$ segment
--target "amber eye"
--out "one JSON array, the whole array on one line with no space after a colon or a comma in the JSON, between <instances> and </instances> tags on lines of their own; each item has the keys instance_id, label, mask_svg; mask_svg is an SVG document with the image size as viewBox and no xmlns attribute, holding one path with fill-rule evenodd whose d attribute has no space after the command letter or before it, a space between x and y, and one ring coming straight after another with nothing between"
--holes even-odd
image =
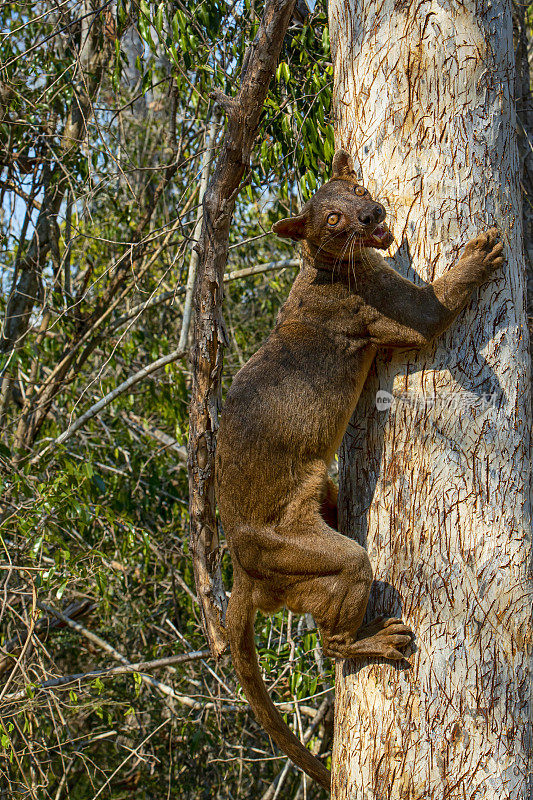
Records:
<instances>
[{"instance_id":1,"label":"amber eye","mask_svg":"<svg viewBox=\"0 0 533 800\"><path fill-rule=\"evenodd\" d=\"M368 191L362 186L357 186L359 185L355 186L353 190L356 195L361 197L365 195Z\"/></svg>"},{"instance_id":2,"label":"amber eye","mask_svg":"<svg viewBox=\"0 0 533 800\"><path fill-rule=\"evenodd\" d=\"M336 213L332 213L328 215L327 220L328 225L333 226L334 226L338 223L340 218L340 214Z\"/></svg>"}]
</instances>

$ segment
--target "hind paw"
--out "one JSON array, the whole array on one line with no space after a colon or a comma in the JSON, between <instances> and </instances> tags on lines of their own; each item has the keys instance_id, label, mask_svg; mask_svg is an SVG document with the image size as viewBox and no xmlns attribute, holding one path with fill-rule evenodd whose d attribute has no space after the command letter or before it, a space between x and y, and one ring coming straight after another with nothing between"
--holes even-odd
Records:
<instances>
[{"instance_id":1,"label":"hind paw","mask_svg":"<svg viewBox=\"0 0 533 800\"><path fill-rule=\"evenodd\" d=\"M405 658L403 651L413 640L413 634L409 627L404 624L401 619L393 618L378 618L358 631L356 641L346 633L329 635L324 644L324 650L325 654L335 658L358 658L379 657L394 660L400 660Z\"/></svg>"}]
</instances>

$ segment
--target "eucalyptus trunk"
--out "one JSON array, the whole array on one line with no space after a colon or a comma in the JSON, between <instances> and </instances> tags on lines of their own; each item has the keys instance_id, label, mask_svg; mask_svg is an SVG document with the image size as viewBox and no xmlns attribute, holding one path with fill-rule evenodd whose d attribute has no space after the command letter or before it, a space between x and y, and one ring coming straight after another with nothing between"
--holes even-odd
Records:
<instances>
[{"instance_id":1,"label":"eucalyptus trunk","mask_svg":"<svg viewBox=\"0 0 533 800\"><path fill-rule=\"evenodd\" d=\"M496 223L506 245L507 262L501 275L480 289L454 325L430 350L380 354L342 447L340 508L343 530L367 546L376 578L368 615L403 616L417 636L406 668L380 663L340 664L337 671L333 800L431 800L497 800L529 797L531 660L530 483L530 442L531 412L520 189L514 101L514 60L510 3L499 0L432 1L330 0L330 28L335 71L334 102L337 143L351 152L368 188L386 205L396 242L389 253L395 268L414 281L431 281L449 269L470 237Z\"/></svg>"}]
</instances>

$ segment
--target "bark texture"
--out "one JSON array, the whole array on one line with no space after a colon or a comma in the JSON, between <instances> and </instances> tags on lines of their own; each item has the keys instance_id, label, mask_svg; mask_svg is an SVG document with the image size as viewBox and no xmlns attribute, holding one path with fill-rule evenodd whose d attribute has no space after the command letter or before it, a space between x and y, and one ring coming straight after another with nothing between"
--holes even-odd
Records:
<instances>
[{"instance_id":1,"label":"bark texture","mask_svg":"<svg viewBox=\"0 0 533 800\"><path fill-rule=\"evenodd\" d=\"M340 507L343 529L367 546L376 578L368 614L402 615L417 635L410 668L345 663L338 668L333 783L334 800L430 800L492 800L529 798L531 657L530 486L530 386L519 172L514 103L514 60L510 3L503 0L394 2L390 0L330 0L330 22L335 71L334 103L338 144L351 151L370 190L387 206L395 239L394 266L412 280L433 280L449 268L466 242L478 232L496 223L506 244L507 263L501 278L481 288L456 324L428 352L380 355L343 444Z\"/></svg>"},{"instance_id":2,"label":"bark texture","mask_svg":"<svg viewBox=\"0 0 533 800\"><path fill-rule=\"evenodd\" d=\"M215 507L214 480L214 458L220 394L224 330L221 312L224 270L227 261L229 229L237 195L249 163L263 107L296 0L267 0L257 35L245 54L239 90L234 98L217 91L214 96L227 114L227 127L217 163L204 198L202 231L198 248L199 261L195 295L196 314L193 341L193 375L191 397L189 439L190 540L197 588L206 632L212 653L216 658L224 651L226 642L223 626L226 598L219 567L219 543Z\"/></svg>"}]
</instances>

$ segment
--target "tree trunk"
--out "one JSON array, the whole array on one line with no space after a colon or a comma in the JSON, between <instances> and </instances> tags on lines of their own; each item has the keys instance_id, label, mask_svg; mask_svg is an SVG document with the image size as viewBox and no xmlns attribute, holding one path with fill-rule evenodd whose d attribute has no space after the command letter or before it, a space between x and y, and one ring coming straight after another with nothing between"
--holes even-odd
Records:
<instances>
[{"instance_id":1,"label":"tree trunk","mask_svg":"<svg viewBox=\"0 0 533 800\"><path fill-rule=\"evenodd\" d=\"M393 2L389 0L330 0L330 27L335 69L334 103L338 143L353 153L369 189L387 206L396 242L393 265L412 280L433 280L451 267L465 242L493 223L501 229L508 259L501 276L475 293L472 303L430 351L380 354L342 447L340 512L343 529L367 546L376 578L368 613L403 616L417 634L409 669L383 664L338 665L333 786L334 800L495 799L529 797L531 642L530 506L530 392L521 209L514 101L514 61L510 2L499 0Z\"/></svg>"}]
</instances>

